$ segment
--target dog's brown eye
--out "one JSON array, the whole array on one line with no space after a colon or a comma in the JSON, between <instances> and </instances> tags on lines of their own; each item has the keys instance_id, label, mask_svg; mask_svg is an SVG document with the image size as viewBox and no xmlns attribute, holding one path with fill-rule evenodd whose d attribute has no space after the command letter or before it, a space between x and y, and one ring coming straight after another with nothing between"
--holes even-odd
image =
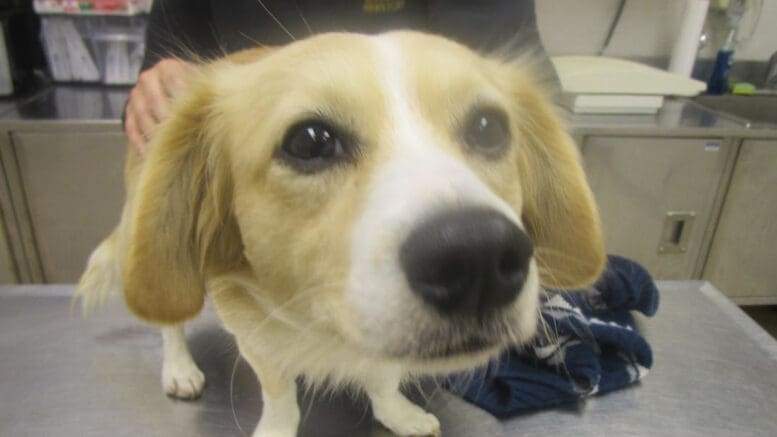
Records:
<instances>
[{"instance_id":1,"label":"dog's brown eye","mask_svg":"<svg viewBox=\"0 0 777 437\"><path fill-rule=\"evenodd\" d=\"M320 121L306 121L293 126L287 133L279 151L282 158L298 170L305 172L316 172L345 157L345 148L341 139L333 128Z\"/></svg>"},{"instance_id":2,"label":"dog's brown eye","mask_svg":"<svg viewBox=\"0 0 777 437\"><path fill-rule=\"evenodd\" d=\"M464 140L468 146L480 152L490 155L497 154L503 150L508 144L510 137L510 133L507 124L507 119L504 113L496 109L483 109L474 112L469 116L464 127Z\"/></svg>"}]
</instances>

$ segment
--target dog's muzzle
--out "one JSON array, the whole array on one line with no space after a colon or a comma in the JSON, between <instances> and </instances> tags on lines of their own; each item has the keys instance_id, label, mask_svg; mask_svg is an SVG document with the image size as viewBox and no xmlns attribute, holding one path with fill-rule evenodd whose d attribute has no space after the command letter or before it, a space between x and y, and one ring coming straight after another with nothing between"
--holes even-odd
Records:
<instances>
[{"instance_id":1,"label":"dog's muzzle","mask_svg":"<svg viewBox=\"0 0 777 437\"><path fill-rule=\"evenodd\" d=\"M400 262L410 288L425 302L446 316L484 317L512 303L521 291L526 280L534 247L525 232L500 212L489 208L475 207L462 209L451 209L433 216L423 222L412 231L400 248Z\"/></svg>"}]
</instances>

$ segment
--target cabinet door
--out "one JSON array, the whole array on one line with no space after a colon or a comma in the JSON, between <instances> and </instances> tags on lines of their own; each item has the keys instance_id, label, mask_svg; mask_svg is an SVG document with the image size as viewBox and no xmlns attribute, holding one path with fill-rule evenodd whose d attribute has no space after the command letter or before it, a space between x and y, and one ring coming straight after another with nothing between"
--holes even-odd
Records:
<instances>
[{"instance_id":1,"label":"cabinet door","mask_svg":"<svg viewBox=\"0 0 777 437\"><path fill-rule=\"evenodd\" d=\"M125 148L125 141L122 133L80 133L74 132L48 133L14 132L11 138L17 159L21 181L45 282L52 283L72 283L77 281L84 268L88 256L101 240L107 236L118 222L123 201L123 167Z\"/></svg>"},{"instance_id":2,"label":"cabinet door","mask_svg":"<svg viewBox=\"0 0 777 437\"><path fill-rule=\"evenodd\" d=\"M7 233L7 227L2 214L2 209L0 204L0 285L13 284L17 283L18 281L12 256L6 235Z\"/></svg>"},{"instance_id":3,"label":"cabinet door","mask_svg":"<svg viewBox=\"0 0 777 437\"><path fill-rule=\"evenodd\" d=\"M703 276L740 304L777 304L777 140L745 140L742 145L704 271Z\"/></svg>"},{"instance_id":4,"label":"cabinet door","mask_svg":"<svg viewBox=\"0 0 777 437\"><path fill-rule=\"evenodd\" d=\"M11 172L14 160L10 157L10 138L7 133L0 133L0 285L14 284L22 280L16 260L17 257L13 250L13 244L19 245L19 236L16 224L16 219L9 182L12 178Z\"/></svg>"},{"instance_id":5,"label":"cabinet door","mask_svg":"<svg viewBox=\"0 0 777 437\"><path fill-rule=\"evenodd\" d=\"M702 259L709 244L711 227L719 204L717 200L732 154L732 146L721 139L693 139L634 137L586 137L582 147L586 171L600 209L608 252L623 255L640 262L658 279L685 279L698 278Z\"/></svg>"}]
</instances>

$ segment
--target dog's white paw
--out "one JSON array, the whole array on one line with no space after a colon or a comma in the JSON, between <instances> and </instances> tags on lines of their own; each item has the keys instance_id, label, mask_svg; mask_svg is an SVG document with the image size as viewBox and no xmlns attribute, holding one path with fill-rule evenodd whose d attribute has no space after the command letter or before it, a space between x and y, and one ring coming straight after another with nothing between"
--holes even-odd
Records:
<instances>
[{"instance_id":1,"label":"dog's white paw","mask_svg":"<svg viewBox=\"0 0 777 437\"><path fill-rule=\"evenodd\" d=\"M260 421L260 424L257 428L252 435L252 437L296 437L297 433L296 429L286 429L274 427L262 427Z\"/></svg>"},{"instance_id":2,"label":"dog's white paw","mask_svg":"<svg viewBox=\"0 0 777 437\"><path fill-rule=\"evenodd\" d=\"M169 396L181 399L195 399L201 395L205 382L205 376L192 360L181 357L179 359L165 360L162 371L162 384L164 392Z\"/></svg>"},{"instance_id":3,"label":"dog's white paw","mask_svg":"<svg viewBox=\"0 0 777 437\"><path fill-rule=\"evenodd\" d=\"M433 436L437 437L441 436L441 427L437 418L433 415L428 413L418 406L412 403L403 396L399 395L388 399L384 399L378 402L373 401L373 409L375 418L383 424L387 428L397 435L402 436Z\"/></svg>"},{"instance_id":4,"label":"dog's white paw","mask_svg":"<svg viewBox=\"0 0 777 437\"><path fill-rule=\"evenodd\" d=\"M292 381L290 384L290 390L282 396L272 398L263 391L263 409L261 417L252 437L295 437L300 423L300 413L296 398L296 387Z\"/></svg>"}]
</instances>

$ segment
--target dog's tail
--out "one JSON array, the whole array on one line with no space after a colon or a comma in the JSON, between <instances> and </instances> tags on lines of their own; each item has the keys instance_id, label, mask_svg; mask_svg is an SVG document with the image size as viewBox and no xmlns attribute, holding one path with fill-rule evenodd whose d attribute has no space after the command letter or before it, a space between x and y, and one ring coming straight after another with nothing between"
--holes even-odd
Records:
<instances>
[{"instance_id":1,"label":"dog's tail","mask_svg":"<svg viewBox=\"0 0 777 437\"><path fill-rule=\"evenodd\" d=\"M121 286L121 271L118 256L118 232L114 232L109 236L92 252L89 258L86 269L80 279L73 297L72 304L80 300L84 316L87 316L104 303L108 296L120 292Z\"/></svg>"}]
</instances>

